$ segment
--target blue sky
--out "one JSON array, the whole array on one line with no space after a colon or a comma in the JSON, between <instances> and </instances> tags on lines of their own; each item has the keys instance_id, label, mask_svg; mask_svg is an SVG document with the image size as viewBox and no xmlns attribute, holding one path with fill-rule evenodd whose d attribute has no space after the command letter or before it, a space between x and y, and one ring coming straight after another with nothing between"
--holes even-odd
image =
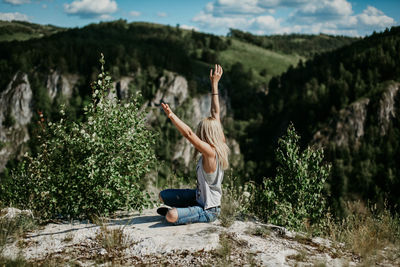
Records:
<instances>
[{"instance_id":1,"label":"blue sky","mask_svg":"<svg viewBox=\"0 0 400 267\"><path fill-rule=\"evenodd\" d=\"M129 22L142 21L173 25L179 24L184 28L193 28L200 31L224 35L232 28L239 29L257 34L310 33L322 33L359 36L369 35L374 31L380 31L390 26L399 25L400 21L400 0L382 0L378 1L366 0L224 0L105 0L0 0L0 20L23 20L43 24L51 24L66 27L80 27L95 22L113 20L122 18Z\"/></svg>"}]
</instances>

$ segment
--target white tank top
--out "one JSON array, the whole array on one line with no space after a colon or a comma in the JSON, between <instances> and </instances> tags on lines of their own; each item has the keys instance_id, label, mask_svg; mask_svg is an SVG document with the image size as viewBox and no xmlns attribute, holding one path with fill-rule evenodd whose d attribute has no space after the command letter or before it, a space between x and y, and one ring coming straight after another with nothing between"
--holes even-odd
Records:
<instances>
[{"instance_id":1,"label":"white tank top","mask_svg":"<svg viewBox=\"0 0 400 267\"><path fill-rule=\"evenodd\" d=\"M217 166L215 171L212 173L206 173L203 167L202 160L202 155L200 158L197 165L196 169L197 177L197 181L196 200L204 209L208 209L213 207L220 206L221 202L221 198L222 194L221 185L223 178L224 172L219 162L217 154L216 156Z\"/></svg>"}]
</instances>

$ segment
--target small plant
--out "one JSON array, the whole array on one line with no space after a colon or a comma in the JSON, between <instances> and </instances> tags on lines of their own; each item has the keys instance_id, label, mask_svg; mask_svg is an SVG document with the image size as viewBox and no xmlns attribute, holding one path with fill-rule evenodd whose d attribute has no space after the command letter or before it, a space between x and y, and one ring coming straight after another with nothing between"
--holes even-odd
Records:
<instances>
[{"instance_id":1,"label":"small plant","mask_svg":"<svg viewBox=\"0 0 400 267\"><path fill-rule=\"evenodd\" d=\"M237 201L233 196L228 190L223 190L223 194L221 204L221 211L219 216L219 220L220 220L222 226L226 227L230 227L234 222L239 208L239 205Z\"/></svg>"},{"instance_id":2,"label":"small plant","mask_svg":"<svg viewBox=\"0 0 400 267\"><path fill-rule=\"evenodd\" d=\"M220 245L216 252L219 259L218 266L230 266L232 262L231 260L232 248L232 240L228 233L222 232L219 236L219 243Z\"/></svg>"},{"instance_id":3,"label":"small plant","mask_svg":"<svg viewBox=\"0 0 400 267\"><path fill-rule=\"evenodd\" d=\"M301 250L296 254L290 255L286 257L289 259L291 259L297 262L306 262L308 257L307 253L304 249L302 250Z\"/></svg>"},{"instance_id":4,"label":"small plant","mask_svg":"<svg viewBox=\"0 0 400 267\"><path fill-rule=\"evenodd\" d=\"M13 204L20 207L31 209L42 218L52 218L56 217L71 218L87 218L94 214L105 216L120 209L139 210L151 206L150 195L144 190L145 184L144 178L156 160L153 148L154 142L154 135L147 127L139 104L135 98L124 104L120 102L109 93L112 86L111 78L104 70L105 58L101 55L101 72L98 76L98 80L92 83L92 102L84 108L85 121L77 123L68 120L62 107L61 112L62 117L59 121L46 123L44 115L40 114L40 123L42 130L39 139L41 143L38 155L34 157L27 155L25 159L12 173L12 178L0 187L0 199L7 205Z\"/></svg>"},{"instance_id":5,"label":"small plant","mask_svg":"<svg viewBox=\"0 0 400 267\"><path fill-rule=\"evenodd\" d=\"M20 255L16 255L18 256L12 259L8 258L7 258L1 255L0 256L0 266L4 266L6 267L10 266L15 267L21 267L32 266Z\"/></svg>"},{"instance_id":6,"label":"small plant","mask_svg":"<svg viewBox=\"0 0 400 267\"><path fill-rule=\"evenodd\" d=\"M250 228L245 232L248 234L261 237L263 238L268 237L271 233L271 229L266 226L258 226Z\"/></svg>"},{"instance_id":7,"label":"small plant","mask_svg":"<svg viewBox=\"0 0 400 267\"><path fill-rule=\"evenodd\" d=\"M253 184L245 184L245 186L239 186L237 182L235 176L234 178L231 173L227 178L223 185L223 191L221 203L221 212L219 218L222 226L226 227L230 227L234 222L238 215L242 214L246 214L249 208L250 200L250 194L247 189Z\"/></svg>"},{"instance_id":8,"label":"small plant","mask_svg":"<svg viewBox=\"0 0 400 267\"><path fill-rule=\"evenodd\" d=\"M74 239L74 235L71 231L71 233L69 233L64 237L63 242L70 242Z\"/></svg>"},{"instance_id":9,"label":"small plant","mask_svg":"<svg viewBox=\"0 0 400 267\"><path fill-rule=\"evenodd\" d=\"M277 171L276 177L263 180L263 189L255 190L252 206L256 214L270 223L280 225L294 229L301 230L305 229L313 225L319 224L326 210L326 203L323 191L325 182L330 173L330 165L324 164L322 162L324 155L323 150L307 147L304 151L300 152L299 140L300 138L295 131L293 124L290 124L287 130L287 134L278 141L279 146L276 152L277 160L279 164Z\"/></svg>"},{"instance_id":10,"label":"small plant","mask_svg":"<svg viewBox=\"0 0 400 267\"><path fill-rule=\"evenodd\" d=\"M100 227L100 230L96 237L97 242L98 241L102 248L103 248L110 254L117 252L122 249L126 248L128 244L122 228L110 228L104 225Z\"/></svg>"},{"instance_id":11,"label":"small plant","mask_svg":"<svg viewBox=\"0 0 400 267\"><path fill-rule=\"evenodd\" d=\"M105 263L111 260L113 263L119 261L123 256L123 250L134 243L124 234L124 227L111 227L107 225L107 220L103 218L96 218L92 221L96 224L100 226L100 228L95 238L99 247L100 248L105 250L105 252L97 256L97 261Z\"/></svg>"},{"instance_id":12,"label":"small plant","mask_svg":"<svg viewBox=\"0 0 400 267\"><path fill-rule=\"evenodd\" d=\"M6 244L11 241L15 240L22 236L27 232L37 228L37 224L33 218L24 216L17 216L11 219L7 218L0 218L0 254L1 254Z\"/></svg>"},{"instance_id":13,"label":"small plant","mask_svg":"<svg viewBox=\"0 0 400 267\"><path fill-rule=\"evenodd\" d=\"M327 265L324 261L320 260L319 261L315 261L313 264L314 267L326 267ZM345 265L342 265L342 267L345 267Z\"/></svg>"}]
</instances>

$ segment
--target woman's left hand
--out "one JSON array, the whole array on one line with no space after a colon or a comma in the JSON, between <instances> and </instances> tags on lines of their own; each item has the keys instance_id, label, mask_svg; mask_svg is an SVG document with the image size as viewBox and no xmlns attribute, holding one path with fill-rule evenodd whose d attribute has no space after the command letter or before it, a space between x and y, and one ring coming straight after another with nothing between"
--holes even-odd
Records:
<instances>
[{"instance_id":1,"label":"woman's left hand","mask_svg":"<svg viewBox=\"0 0 400 267\"><path fill-rule=\"evenodd\" d=\"M161 105L164 111L168 117L169 119L173 114L173 113L168 104L162 103L161 104Z\"/></svg>"},{"instance_id":2,"label":"woman's left hand","mask_svg":"<svg viewBox=\"0 0 400 267\"><path fill-rule=\"evenodd\" d=\"M223 70L221 66L217 64L215 64L214 74L212 69L210 69L210 80L212 85L217 85L223 73Z\"/></svg>"}]
</instances>

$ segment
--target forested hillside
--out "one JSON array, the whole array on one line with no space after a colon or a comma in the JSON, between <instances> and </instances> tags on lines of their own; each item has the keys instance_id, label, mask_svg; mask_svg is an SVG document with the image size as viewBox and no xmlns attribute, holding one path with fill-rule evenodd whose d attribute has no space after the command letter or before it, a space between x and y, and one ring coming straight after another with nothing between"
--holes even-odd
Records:
<instances>
[{"instance_id":1,"label":"forested hillside","mask_svg":"<svg viewBox=\"0 0 400 267\"><path fill-rule=\"evenodd\" d=\"M264 36L260 36L234 29L231 29L228 35L236 39L244 41L259 46L263 48L288 54L297 54L303 56L310 57L317 53L325 52L337 49L343 46L348 45L355 41L361 39L359 38L343 36L334 36L323 34L316 35L298 34L276 35Z\"/></svg>"},{"instance_id":2,"label":"forested hillside","mask_svg":"<svg viewBox=\"0 0 400 267\"><path fill-rule=\"evenodd\" d=\"M291 68L283 74L272 79L269 84L269 94L264 103L263 119L254 135L264 137L260 139L254 139L243 153L259 163L258 176L267 173L273 161L271 156L275 145L271 140L277 140L291 120L300 133L304 145L311 142L325 147L328 161L333 163L332 175L329 181L329 190L335 207L340 207L343 200L356 198L368 199L382 204L387 201L392 205L399 207L400 175L398 165L400 158L399 104L400 50L400 27L393 28L371 36L335 51L315 56L312 60L300 64L295 68Z\"/></svg>"},{"instance_id":3,"label":"forested hillside","mask_svg":"<svg viewBox=\"0 0 400 267\"><path fill-rule=\"evenodd\" d=\"M21 21L14 21L10 22L8 21L0 21L0 41L11 41L16 40L20 41L27 40L33 38L39 38L51 35L58 32L65 30L65 28L63 28L51 25L43 25L37 24Z\"/></svg>"},{"instance_id":4,"label":"forested hillside","mask_svg":"<svg viewBox=\"0 0 400 267\"><path fill-rule=\"evenodd\" d=\"M5 92L9 85L29 84L32 90L32 117L29 126L30 141L28 150L35 154L36 148L35 134L40 111L48 121L58 120L60 104L67 104L66 113L73 120L85 120L82 109L90 99L91 90L89 84L99 72L97 61L101 51L105 55L107 68L114 80L126 83L126 95L119 97L125 101L139 90L142 94L142 104L155 109L165 95L159 89L183 84L188 88L179 99L169 98L176 103L176 112L195 127L194 116L186 110L193 106L201 110L202 97L209 92L208 72L215 62L225 67L220 89L226 112L223 119L224 129L229 140L237 141L239 145L240 159L234 166L234 171L243 181L252 180L259 182L265 177L272 177L275 169L274 152L278 139L284 132L291 120L299 132L303 146L310 143L325 146L329 160L333 163L333 175L329 179L329 192L333 196L331 204L340 211L342 199L358 196L379 201L388 199L391 204L398 203L400 174L395 166L399 159L398 85L393 81L399 81L400 68L400 34L397 28L362 39L319 35L256 36L234 30L226 37L211 35L169 26L145 23L130 23L120 20L112 22L89 25L85 27L55 31L50 35L25 41L0 41L0 93ZM193 174L190 168L179 160L170 158L180 144L180 137L162 113L152 112L150 120L154 130L158 132L156 151L160 165L156 171L165 178L174 174L187 177ZM362 131L339 144L335 136L342 133L338 124L347 126L349 132L359 129L357 125L362 125ZM8 110L4 109L3 129L9 129L17 121ZM348 118L359 106L364 117L354 119L357 123L349 125ZM68 98L57 90L49 88L49 83L55 88L64 88L62 83L70 85ZM12 168L16 161L10 161L2 177ZM11 144L2 141L0 149ZM382 125L382 118L387 118Z\"/></svg>"}]
</instances>

